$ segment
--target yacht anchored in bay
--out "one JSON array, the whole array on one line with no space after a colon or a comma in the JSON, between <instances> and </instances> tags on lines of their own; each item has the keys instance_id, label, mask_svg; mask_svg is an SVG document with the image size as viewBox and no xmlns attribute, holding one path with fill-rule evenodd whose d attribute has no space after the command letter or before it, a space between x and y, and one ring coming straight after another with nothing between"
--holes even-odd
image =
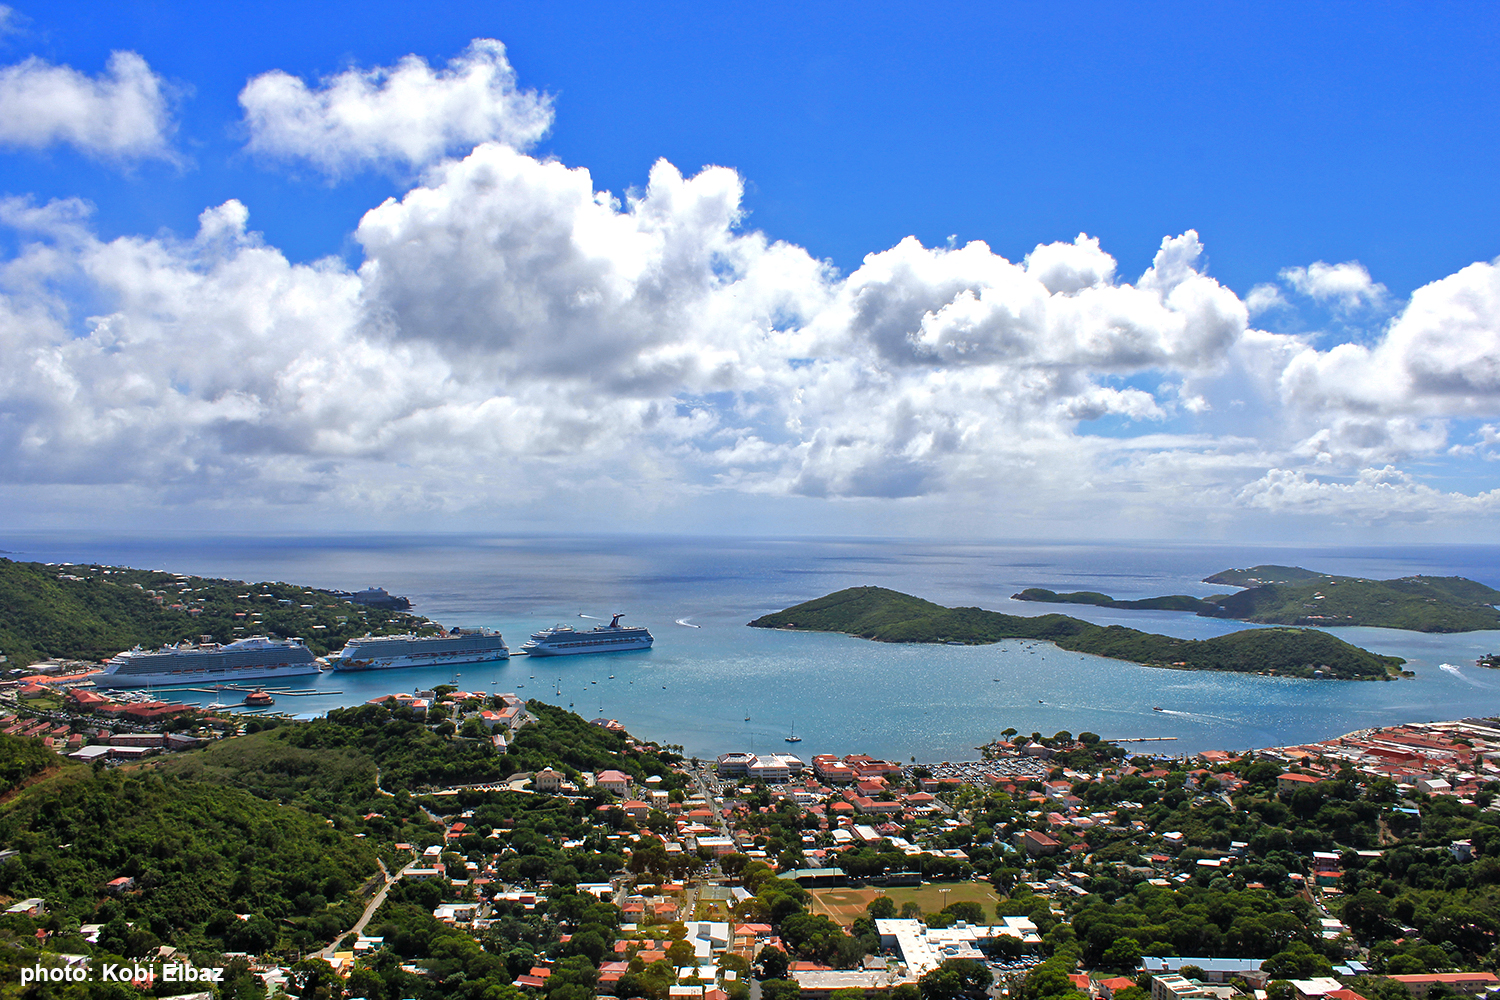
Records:
<instances>
[{"instance_id":1,"label":"yacht anchored in bay","mask_svg":"<svg viewBox=\"0 0 1500 1000\"><path fill-rule=\"evenodd\" d=\"M533 656L553 656L608 652L651 648L654 638L645 627L622 626L618 623L624 614L615 614L609 624L580 632L568 625L562 624L532 634L529 640L521 646L521 651Z\"/></svg>"},{"instance_id":2,"label":"yacht anchored in bay","mask_svg":"<svg viewBox=\"0 0 1500 1000\"><path fill-rule=\"evenodd\" d=\"M368 636L348 641L341 652L330 660L335 671L358 671L416 667L447 666L505 660L511 655L499 632L479 627L475 629L456 629L435 636L420 636L412 634L392 636Z\"/></svg>"}]
</instances>

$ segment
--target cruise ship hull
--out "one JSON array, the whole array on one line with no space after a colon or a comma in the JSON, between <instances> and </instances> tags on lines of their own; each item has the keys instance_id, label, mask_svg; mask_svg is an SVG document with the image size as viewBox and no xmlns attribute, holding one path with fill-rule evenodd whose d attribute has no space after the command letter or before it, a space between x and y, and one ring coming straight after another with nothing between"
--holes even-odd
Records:
<instances>
[{"instance_id":1,"label":"cruise ship hull","mask_svg":"<svg viewBox=\"0 0 1500 1000\"><path fill-rule=\"evenodd\" d=\"M529 642L522 647L522 651L531 656L557 656L626 651L651 648L653 641L649 638L631 638L614 640L592 637L587 633L578 633L576 637L547 643L534 645Z\"/></svg>"},{"instance_id":2,"label":"cruise ship hull","mask_svg":"<svg viewBox=\"0 0 1500 1000\"><path fill-rule=\"evenodd\" d=\"M243 681L269 681L316 675L321 668L309 648L297 641L275 640L257 636L222 645L206 641L196 646L184 645L151 651L136 648L112 657L104 672L93 679L97 688L131 688L235 683Z\"/></svg>"},{"instance_id":3,"label":"cruise ship hull","mask_svg":"<svg viewBox=\"0 0 1500 1000\"><path fill-rule=\"evenodd\" d=\"M248 681L262 682L318 675L321 669L317 663L295 663L280 665L263 665L254 667L228 668L184 669L152 673L118 674L105 673L92 678L96 688L130 688L238 683Z\"/></svg>"},{"instance_id":4,"label":"cruise ship hull","mask_svg":"<svg viewBox=\"0 0 1500 1000\"><path fill-rule=\"evenodd\" d=\"M510 654L500 633L487 629L458 629L451 632L433 636L408 635L375 637L371 636L350 640L331 662L335 671L360 671L433 667L453 667L471 664L491 663L507 659Z\"/></svg>"},{"instance_id":5,"label":"cruise ship hull","mask_svg":"<svg viewBox=\"0 0 1500 1000\"><path fill-rule=\"evenodd\" d=\"M439 653L385 657L338 659L332 661L334 671L361 671L439 666L443 667L501 661L509 658L509 650L502 647L498 650L475 653Z\"/></svg>"}]
</instances>

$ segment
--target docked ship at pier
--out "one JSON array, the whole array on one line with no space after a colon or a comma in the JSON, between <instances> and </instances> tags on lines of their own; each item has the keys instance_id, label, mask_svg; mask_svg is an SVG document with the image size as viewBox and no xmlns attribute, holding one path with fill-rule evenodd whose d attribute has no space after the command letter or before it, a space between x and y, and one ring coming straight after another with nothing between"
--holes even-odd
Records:
<instances>
[{"instance_id":1,"label":"docked ship at pier","mask_svg":"<svg viewBox=\"0 0 1500 1000\"><path fill-rule=\"evenodd\" d=\"M390 636L369 636L349 640L337 656L329 659L335 671L352 671L458 665L491 662L509 659L510 653L499 632L483 628L473 629L457 629L431 636L421 636L413 634Z\"/></svg>"},{"instance_id":2,"label":"docked ship at pier","mask_svg":"<svg viewBox=\"0 0 1500 1000\"><path fill-rule=\"evenodd\" d=\"M139 647L117 654L108 661L103 672L91 679L97 688L126 688L275 680L319 674L320 665L309 648L296 639L278 640L262 636L249 637L226 644L213 643L211 636L203 636L198 644L185 643L149 651Z\"/></svg>"},{"instance_id":3,"label":"docked ship at pier","mask_svg":"<svg viewBox=\"0 0 1500 1000\"><path fill-rule=\"evenodd\" d=\"M633 650L651 648L654 638L645 627L625 626L619 624L623 614L615 614L608 625L602 625L581 633L565 623L533 633L528 641L522 645L521 651L532 656L556 656Z\"/></svg>"}]
</instances>

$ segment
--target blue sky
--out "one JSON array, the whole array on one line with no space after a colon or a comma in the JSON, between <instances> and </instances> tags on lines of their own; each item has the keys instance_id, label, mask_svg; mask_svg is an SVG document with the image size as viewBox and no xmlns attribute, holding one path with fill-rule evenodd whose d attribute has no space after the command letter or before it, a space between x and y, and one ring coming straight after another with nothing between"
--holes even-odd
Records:
<instances>
[{"instance_id":1,"label":"blue sky","mask_svg":"<svg viewBox=\"0 0 1500 1000\"><path fill-rule=\"evenodd\" d=\"M214 525L319 530L331 525L944 533L976 524L1000 536L1463 538L1495 522L1500 409L1499 16L1492 5L951 6L767 4L732 10L684 4L222 5L14 3L0 31L0 351L0 487L22 524Z\"/></svg>"}]
</instances>

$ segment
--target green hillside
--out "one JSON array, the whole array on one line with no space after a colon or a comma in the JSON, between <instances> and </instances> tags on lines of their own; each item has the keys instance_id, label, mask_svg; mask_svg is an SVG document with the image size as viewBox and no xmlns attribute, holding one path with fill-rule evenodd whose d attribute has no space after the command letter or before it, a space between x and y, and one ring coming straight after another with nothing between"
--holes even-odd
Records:
<instances>
[{"instance_id":1,"label":"green hillside","mask_svg":"<svg viewBox=\"0 0 1500 1000\"><path fill-rule=\"evenodd\" d=\"M1186 640L1115 626L1103 627L1059 614L1023 618L977 608L948 608L883 587L851 588L756 619L751 627L841 632L873 640L890 642L991 643L1007 639L1049 640L1064 649L1157 666L1184 669L1271 673L1312 678L1318 670L1326 677L1342 679L1388 679L1400 666L1402 659L1374 654L1315 629L1252 629L1206 640Z\"/></svg>"},{"instance_id":2,"label":"green hillside","mask_svg":"<svg viewBox=\"0 0 1500 1000\"><path fill-rule=\"evenodd\" d=\"M1042 588L1029 588L1012 596L1015 600L1100 606L1113 609L1190 611L1205 617L1220 617L1262 624L1305 626L1368 626L1440 633L1500 629L1500 613L1493 605L1500 603L1500 591L1465 578L1415 576L1383 581L1322 574L1299 567L1267 565L1228 570L1206 577L1204 582L1248 588L1236 593L1201 598L1179 595L1120 601L1099 592L1059 593Z\"/></svg>"},{"instance_id":3,"label":"green hillside","mask_svg":"<svg viewBox=\"0 0 1500 1000\"><path fill-rule=\"evenodd\" d=\"M1500 591L1465 578L1416 576L1380 581L1330 575L1314 575L1294 583L1269 582L1231 595L1214 598L1216 616L1269 624L1320 625L1360 625L1439 633L1500 629L1500 613L1492 605L1500 603ZM1204 581L1212 583L1229 582L1219 574ZM1240 572L1259 575L1270 566Z\"/></svg>"},{"instance_id":4,"label":"green hillside","mask_svg":"<svg viewBox=\"0 0 1500 1000\"><path fill-rule=\"evenodd\" d=\"M277 945L300 947L327 940L351 923L360 910L355 891L378 870L375 847L302 810L260 800L239 789L165 778L149 772L99 771L76 765L24 791L0 811L0 843L20 852L0 869L0 892L14 898L42 897L78 922L119 923L105 933L120 940L108 950L135 956L160 941L258 952ZM122 876L136 880L129 891L111 896L105 883ZM254 915L250 921L236 920L230 909Z\"/></svg>"},{"instance_id":5,"label":"green hillside","mask_svg":"<svg viewBox=\"0 0 1500 1000\"><path fill-rule=\"evenodd\" d=\"M1174 595L1134 600L1118 600L1097 592L1081 592L1059 593L1042 588L1028 588L1012 596L1012 599L1045 603L1067 603L1128 610L1160 610L1202 612L1215 606L1210 601L1185 595Z\"/></svg>"},{"instance_id":6,"label":"green hillside","mask_svg":"<svg viewBox=\"0 0 1500 1000\"><path fill-rule=\"evenodd\" d=\"M370 633L434 632L435 625L411 614L363 607L321 590L282 583L253 583L96 565L66 565L0 560L0 652L8 657L9 665L23 667L45 658L100 660L140 643L147 648L211 635L219 643L258 634L279 638L301 637L317 656L339 649L347 639Z\"/></svg>"},{"instance_id":7,"label":"green hillside","mask_svg":"<svg viewBox=\"0 0 1500 1000\"><path fill-rule=\"evenodd\" d=\"M1321 578L1324 574L1298 567L1291 567L1268 564L1244 569L1231 569L1222 571L1205 578L1203 582L1246 588L1261 586L1267 584L1298 584Z\"/></svg>"}]
</instances>

